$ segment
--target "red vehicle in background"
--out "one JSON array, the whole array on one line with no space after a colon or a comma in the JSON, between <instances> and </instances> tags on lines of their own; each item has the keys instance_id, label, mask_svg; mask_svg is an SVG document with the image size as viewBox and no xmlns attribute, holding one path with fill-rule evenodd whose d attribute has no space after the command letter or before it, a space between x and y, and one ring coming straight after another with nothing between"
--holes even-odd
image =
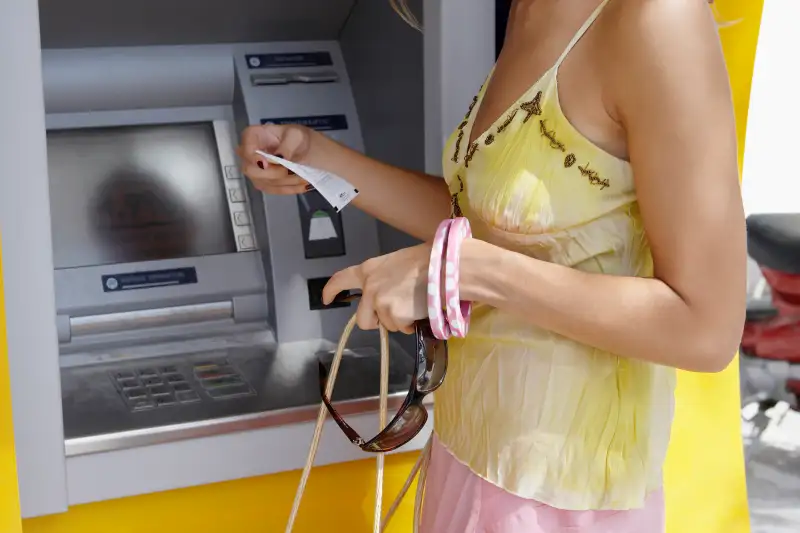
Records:
<instances>
[{"instance_id":1,"label":"red vehicle in background","mask_svg":"<svg viewBox=\"0 0 800 533\"><path fill-rule=\"evenodd\" d=\"M800 214L758 214L747 217L748 255L756 262L763 277L756 286L749 299L745 326L741 346L743 403L758 401L763 409L767 409L780 401L785 401L796 410L800 404Z\"/></svg>"}]
</instances>

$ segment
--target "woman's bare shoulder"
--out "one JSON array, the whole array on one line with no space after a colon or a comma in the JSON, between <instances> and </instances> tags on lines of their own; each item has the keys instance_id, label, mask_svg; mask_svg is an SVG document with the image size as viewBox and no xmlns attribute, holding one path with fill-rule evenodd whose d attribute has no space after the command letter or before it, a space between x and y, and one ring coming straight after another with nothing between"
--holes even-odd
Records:
<instances>
[{"instance_id":1,"label":"woman's bare shoulder","mask_svg":"<svg viewBox=\"0 0 800 533\"><path fill-rule=\"evenodd\" d=\"M627 0L610 2L605 17L603 40L611 47L631 48L631 52L645 53L655 48L665 50L670 44L681 43L685 48L719 46L718 27L711 6L707 0Z\"/></svg>"},{"instance_id":2,"label":"woman's bare shoulder","mask_svg":"<svg viewBox=\"0 0 800 533\"><path fill-rule=\"evenodd\" d=\"M603 48L597 59L603 64L602 73L606 95L611 102L635 98L643 87L662 95L684 92L691 93L694 85L700 83L722 97L728 98L728 75L719 38L718 26L707 0L626 0L611 2L601 29Z\"/></svg>"}]
</instances>

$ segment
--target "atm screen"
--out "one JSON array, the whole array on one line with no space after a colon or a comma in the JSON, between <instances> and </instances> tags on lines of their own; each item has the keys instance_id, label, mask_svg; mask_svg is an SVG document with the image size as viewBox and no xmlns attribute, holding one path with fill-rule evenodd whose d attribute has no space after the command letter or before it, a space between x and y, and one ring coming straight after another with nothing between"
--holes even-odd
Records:
<instances>
[{"instance_id":1,"label":"atm screen","mask_svg":"<svg viewBox=\"0 0 800 533\"><path fill-rule=\"evenodd\" d=\"M48 131L47 138L54 263L57 269L201 256L236 252L236 246L230 219L214 131L212 123L119 127Z\"/></svg>"}]
</instances>

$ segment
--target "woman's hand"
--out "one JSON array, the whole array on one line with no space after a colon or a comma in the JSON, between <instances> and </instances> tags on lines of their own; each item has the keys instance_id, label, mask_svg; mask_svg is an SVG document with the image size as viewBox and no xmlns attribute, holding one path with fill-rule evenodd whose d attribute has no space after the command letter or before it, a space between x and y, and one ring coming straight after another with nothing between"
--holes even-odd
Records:
<instances>
[{"instance_id":1,"label":"woman's hand","mask_svg":"<svg viewBox=\"0 0 800 533\"><path fill-rule=\"evenodd\" d=\"M242 172L252 181L255 188L269 194L280 194L284 195L301 194L312 189L309 184L280 165L270 164L254 152L258 150L301 164L311 150L314 131L306 127L294 125L272 125L249 126L243 133L241 143L237 151L242 161Z\"/></svg>"},{"instance_id":2,"label":"woman's hand","mask_svg":"<svg viewBox=\"0 0 800 533\"><path fill-rule=\"evenodd\" d=\"M360 289L362 293L357 312L357 323L360 329L377 329L379 323L390 331L401 331L408 334L413 333L416 320L427 318L427 296L428 268L432 246L426 243L372 259L341 271L332 276L323 290L323 303L329 304L335 296L345 290Z\"/></svg>"}]
</instances>

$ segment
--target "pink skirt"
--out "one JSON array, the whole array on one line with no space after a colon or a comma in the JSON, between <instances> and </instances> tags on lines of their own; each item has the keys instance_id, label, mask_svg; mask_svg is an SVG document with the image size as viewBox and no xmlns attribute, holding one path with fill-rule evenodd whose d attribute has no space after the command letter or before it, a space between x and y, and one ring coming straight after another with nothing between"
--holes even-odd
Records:
<instances>
[{"instance_id":1,"label":"pink skirt","mask_svg":"<svg viewBox=\"0 0 800 533\"><path fill-rule=\"evenodd\" d=\"M661 533L665 532L664 519L664 503L662 490L651 494L643 508L626 511L563 511L533 500L525 499L507 492L478 476L461 463L434 436L425 485L419 533Z\"/></svg>"}]
</instances>

